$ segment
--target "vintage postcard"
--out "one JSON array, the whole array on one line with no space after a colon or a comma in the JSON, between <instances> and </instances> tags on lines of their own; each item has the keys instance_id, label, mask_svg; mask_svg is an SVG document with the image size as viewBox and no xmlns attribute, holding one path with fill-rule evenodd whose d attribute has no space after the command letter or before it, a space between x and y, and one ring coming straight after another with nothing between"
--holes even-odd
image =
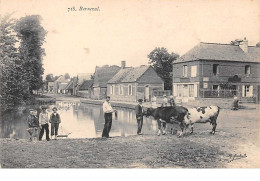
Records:
<instances>
[{"instance_id":1,"label":"vintage postcard","mask_svg":"<svg viewBox=\"0 0 260 181\"><path fill-rule=\"evenodd\" d=\"M76 0L0 0L0 81L1 85L0 146L0 168L178 168L260 168L260 105L260 0L197 0L143 0Z\"/></svg>"}]
</instances>

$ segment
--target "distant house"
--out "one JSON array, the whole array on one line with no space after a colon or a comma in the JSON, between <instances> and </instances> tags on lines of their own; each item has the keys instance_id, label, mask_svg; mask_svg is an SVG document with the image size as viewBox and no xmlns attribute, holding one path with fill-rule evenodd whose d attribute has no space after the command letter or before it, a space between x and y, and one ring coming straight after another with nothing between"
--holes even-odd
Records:
<instances>
[{"instance_id":1,"label":"distant house","mask_svg":"<svg viewBox=\"0 0 260 181\"><path fill-rule=\"evenodd\" d=\"M122 68L112 79L108 81L107 86L108 90L107 93L111 98L111 100L122 101L135 102L139 99L141 98L145 100L146 101L150 101L153 91L158 90L164 90L164 82L158 75L152 67L148 65L146 66L142 66L134 68L126 68L122 67Z\"/></svg>"},{"instance_id":2,"label":"distant house","mask_svg":"<svg viewBox=\"0 0 260 181\"><path fill-rule=\"evenodd\" d=\"M54 82L48 82L48 86L47 89L48 93L54 93Z\"/></svg>"},{"instance_id":3,"label":"distant house","mask_svg":"<svg viewBox=\"0 0 260 181\"><path fill-rule=\"evenodd\" d=\"M71 79L66 79L64 75L60 75L62 76L59 76L57 80L54 81L54 86L53 90L54 88L54 93L65 93L65 88L70 80Z\"/></svg>"},{"instance_id":4,"label":"distant house","mask_svg":"<svg viewBox=\"0 0 260 181\"><path fill-rule=\"evenodd\" d=\"M260 48L255 46L248 46L248 42L245 38L244 40L238 40L238 44L234 45L229 44L207 43L201 42L173 63L173 94L176 98L185 102L199 98L212 98L231 97L235 95L239 96L241 98L259 98L260 86L260 76L259 72L260 66Z\"/></svg>"},{"instance_id":5,"label":"distant house","mask_svg":"<svg viewBox=\"0 0 260 181\"><path fill-rule=\"evenodd\" d=\"M107 83L120 69L120 67L115 65L111 66L106 65L101 67L96 67L94 75L93 90L93 98L96 99L103 99L106 97L107 93Z\"/></svg>"},{"instance_id":6,"label":"distant house","mask_svg":"<svg viewBox=\"0 0 260 181\"><path fill-rule=\"evenodd\" d=\"M77 96L88 98L92 98L93 94L93 84L94 80L85 80L81 85L79 88L78 93L77 91Z\"/></svg>"},{"instance_id":7,"label":"distant house","mask_svg":"<svg viewBox=\"0 0 260 181\"><path fill-rule=\"evenodd\" d=\"M70 82L68 82L65 88L65 93L71 95L76 95L77 80L77 77L75 77L71 79Z\"/></svg>"},{"instance_id":8,"label":"distant house","mask_svg":"<svg viewBox=\"0 0 260 181\"><path fill-rule=\"evenodd\" d=\"M76 84L75 85L73 95L78 95L78 92L80 87L83 83L83 82L87 80L91 80L91 74L89 73L78 73L77 76Z\"/></svg>"}]
</instances>

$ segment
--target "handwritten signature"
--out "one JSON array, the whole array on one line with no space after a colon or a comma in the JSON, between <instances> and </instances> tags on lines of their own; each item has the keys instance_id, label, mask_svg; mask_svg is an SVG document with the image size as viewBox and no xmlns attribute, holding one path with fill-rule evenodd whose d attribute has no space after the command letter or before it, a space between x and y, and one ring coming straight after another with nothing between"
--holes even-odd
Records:
<instances>
[{"instance_id":1,"label":"handwritten signature","mask_svg":"<svg viewBox=\"0 0 260 181\"><path fill-rule=\"evenodd\" d=\"M229 163L235 160L242 159L242 158L246 158L247 157L246 152L244 155L240 154L239 155L237 154L231 154L227 157L229 158L223 159L220 160L224 162L227 161Z\"/></svg>"}]
</instances>

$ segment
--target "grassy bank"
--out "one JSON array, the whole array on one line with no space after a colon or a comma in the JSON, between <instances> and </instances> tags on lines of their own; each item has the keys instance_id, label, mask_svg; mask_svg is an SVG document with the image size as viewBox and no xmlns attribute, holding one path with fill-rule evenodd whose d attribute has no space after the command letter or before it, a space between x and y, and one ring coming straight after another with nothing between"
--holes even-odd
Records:
<instances>
[{"instance_id":1,"label":"grassy bank","mask_svg":"<svg viewBox=\"0 0 260 181\"><path fill-rule=\"evenodd\" d=\"M223 136L210 136L205 133L194 135L193 137L189 136L183 138L179 138L175 135L167 135L159 137L155 135L148 135L124 137L118 137L107 139L95 138L97 139L71 139L53 140L49 142L45 141L33 143L26 140L1 139L0 160L1 168L109 168L184 168L218 168L229 167L228 164L239 164L239 160L234 160L233 163L230 162L230 155L238 149L232 145L227 145L225 141L222 141Z\"/></svg>"}]
</instances>

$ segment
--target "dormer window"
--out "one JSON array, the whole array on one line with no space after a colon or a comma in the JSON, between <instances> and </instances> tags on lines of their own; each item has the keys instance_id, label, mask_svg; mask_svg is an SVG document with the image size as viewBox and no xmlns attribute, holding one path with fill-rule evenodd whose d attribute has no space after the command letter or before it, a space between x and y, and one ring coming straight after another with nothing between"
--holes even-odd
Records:
<instances>
[{"instance_id":1,"label":"dormer window","mask_svg":"<svg viewBox=\"0 0 260 181\"><path fill-rule=\"evenodd\" d=\"M251 66L250 65L246 65L245 68L245 73L246 75L250 75L251 73Z\"/></svg>"}]
</instances>

